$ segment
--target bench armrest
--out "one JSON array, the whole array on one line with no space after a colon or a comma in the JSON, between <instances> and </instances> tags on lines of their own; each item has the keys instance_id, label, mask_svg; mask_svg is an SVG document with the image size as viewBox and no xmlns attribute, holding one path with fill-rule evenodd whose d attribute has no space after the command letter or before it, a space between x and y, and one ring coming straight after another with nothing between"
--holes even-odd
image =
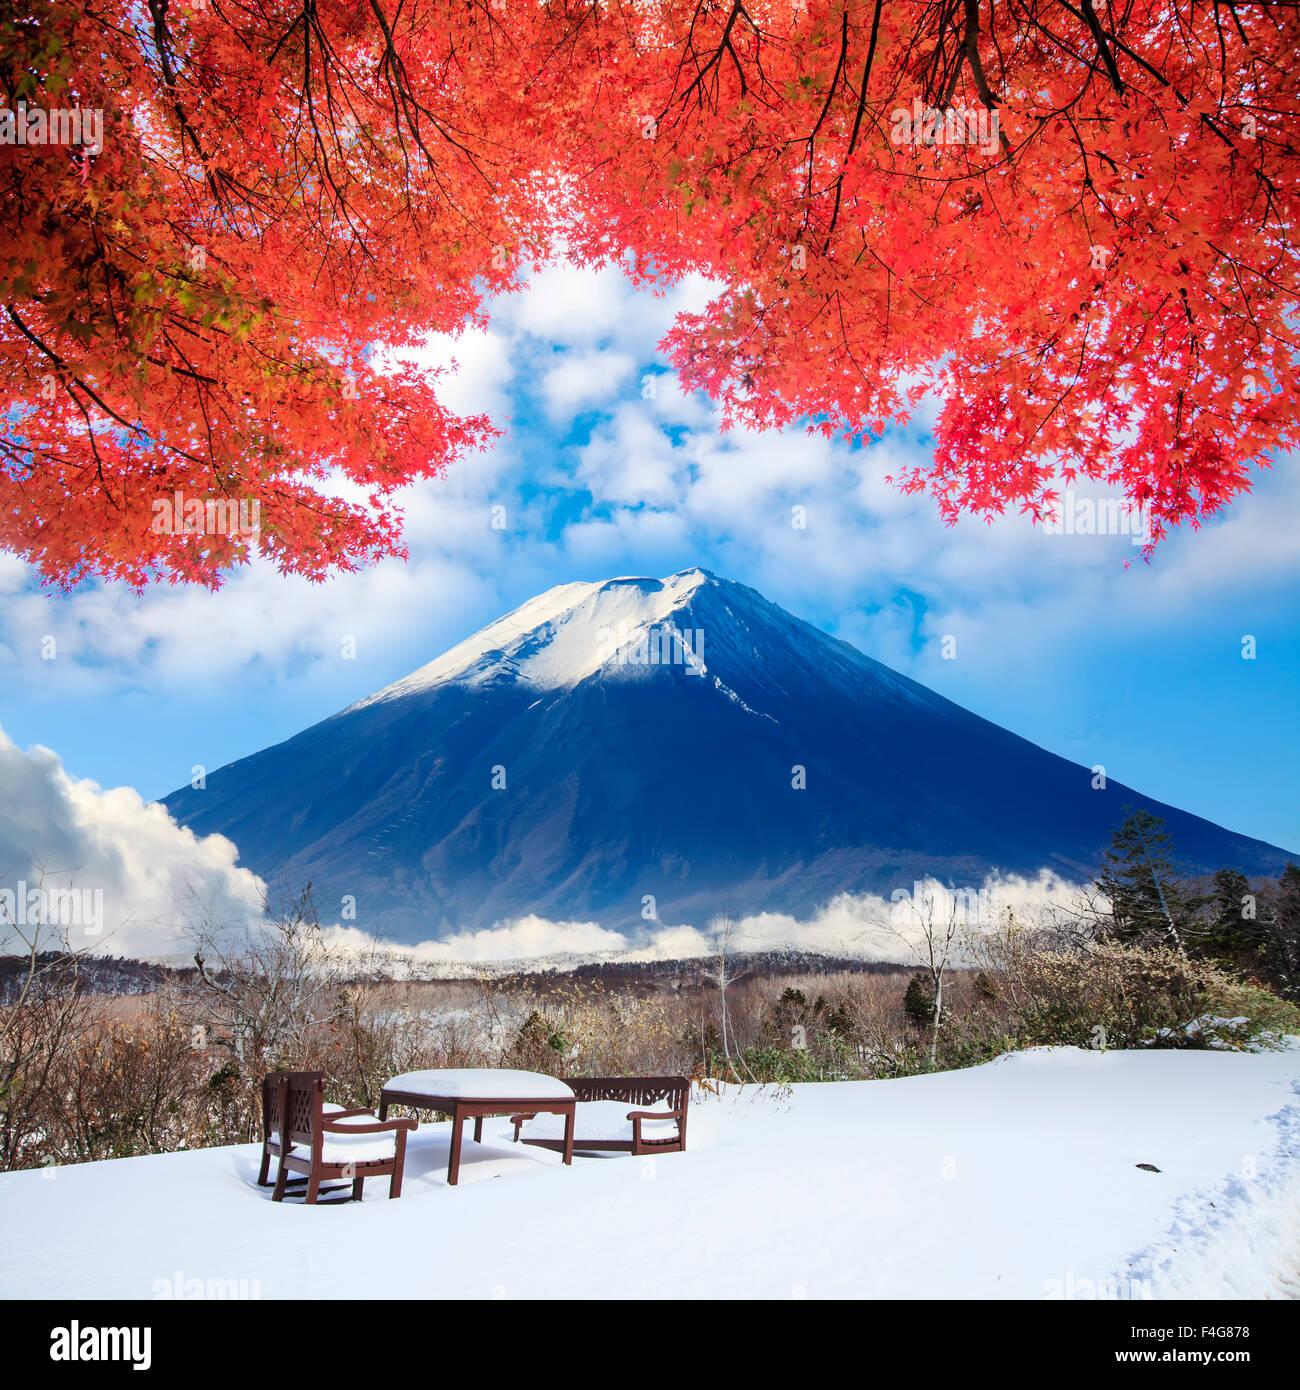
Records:
<instances>
[{"instance_id":1,"label":"bench armrest","mask_svg":"<svg viewBox=\"0 0 1300 1390\"><path fill-rule=\"evenodd\" d=\"M513 1142L519 1142L521 1128L526 1121L536 1118L535 1112L533 1113L521 1113L515 1114L509 1117L509 1122L513 1125L514 1131Z\"/></svg>"},{"instance_id":2,"label":"bench armrest","mask_svg":"<svg viewBox=\"0 0 1300 1390\"><path fill-rule=\"evenodd\" d=\"M644 1112L634 1112L629 1116L633 1129L633 1142L638 1145L644 1142L657 1142L652 1138L647 1141L643 1135L642 1124L644 1119L665 1120L672 1120L676 1122L679 1139L684 1125L684 1116L680 1113L673 1113L659 1112L649 1115Z\"/></svg>"},{"instance_id":3,"label":"bench armrest","mask_svg":"<svg viewBox=\"0 0 1300 1390\"><path fill-rule=\"evenodd\" d=\"M322 1123L322 1131L349 1134L368 1134L392 1132L400 1130L413 1131L419 1126L414 1119L405 1117L381 1121L376 1120L373 1124L339 1124L330 1122L338 1116L326 1116ZM362 1111L356 1113L369 1114L373 1112Z\"/></svg>"}]
</instances>

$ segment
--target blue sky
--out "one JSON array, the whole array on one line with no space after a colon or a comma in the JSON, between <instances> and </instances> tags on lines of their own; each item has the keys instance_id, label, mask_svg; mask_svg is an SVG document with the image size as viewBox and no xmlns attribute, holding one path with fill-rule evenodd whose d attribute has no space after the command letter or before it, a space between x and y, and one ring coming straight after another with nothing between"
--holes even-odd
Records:
<instances>
[{"instance_id":1,"label":"blue sky","mask_svg":"<svg viewBox=\"0 0 1300 1390\"><path fill-rule=\"evenodd\" d=\"M419 665L535 593L557 583L635 573L661 575L696 564L742 582L956 701L1060 754L1232 828L1300 851L1295 693L1300 684L1296 475L1288 464L1259 475L1254 495L1199 533L1176 535L1144 566L1127 536L1049 535L1021 518L940 526L927 499L900 496L883 478L926 447L926 418L861 451L796 432L722 435L707 400L683 396L654 348L678 307L699 307L708 287L691 281L658 300L634 291L618 273L560 269L538 275L531 291L499 303L488 331L430 345L422 360L459 365L439 391L456 408L489 410L508 432L494 449L407 493L408 563L393 561L316 586L282 578L261 563L234 574L220 593L163 587L137 597L118 586L89 586L67 599L42 592L24 564L0 555L0 725L17 744L52 747L73 775L159 797L189 779L195 764L211 769L284 738ZM807 529L791 526L792 507L806 508ZM1256 659L1242 660L1242 639L1255 637ZM42 659L42 639L55 636L55 659ZM956 638L954 660L941 656L944 636ZM493 507L504 507L505 529L493 529ZM343 658L344 638L355 640L356 658Z\"/></svg>"}]
</instances>

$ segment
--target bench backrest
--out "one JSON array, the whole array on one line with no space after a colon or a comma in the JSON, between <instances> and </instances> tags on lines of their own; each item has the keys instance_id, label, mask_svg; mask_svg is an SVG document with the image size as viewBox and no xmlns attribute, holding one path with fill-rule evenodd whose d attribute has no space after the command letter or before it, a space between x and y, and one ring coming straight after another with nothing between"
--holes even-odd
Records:
<instances>
[{"instance_id":1,"label":"bench backrest","mask_svg":"<svg viewBox=\"0 0 1300 1390\"><path fill-rule=\"evenodd\" d=\"M571 1077L565 1079L579 1101L613 1100L624 1101L637 1106L649 1106L666 1099L675 1108L685 1109L689 1099L689 1080L680 1076L656 1077Z\"/></svg>"}]
</instances>

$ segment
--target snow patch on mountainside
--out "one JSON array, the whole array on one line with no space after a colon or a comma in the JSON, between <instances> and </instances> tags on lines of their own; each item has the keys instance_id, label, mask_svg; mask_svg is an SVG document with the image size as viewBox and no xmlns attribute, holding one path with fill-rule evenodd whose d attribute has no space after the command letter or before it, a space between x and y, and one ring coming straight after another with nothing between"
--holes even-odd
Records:
<instances>
[{"instance_id":1,"label":"snow patch on mountainside","mask_svg":"<svg viewBox=\"0 0 1300 1390\"><path fill-rule=\"evenodd\" d=\"M713 684L716 690L735 703L748 713L770 720L774 723L780 723L773 716L754 709L749 705L733 690L721 681L719 677L714 677Z\"/></svg>"}]
</instances>

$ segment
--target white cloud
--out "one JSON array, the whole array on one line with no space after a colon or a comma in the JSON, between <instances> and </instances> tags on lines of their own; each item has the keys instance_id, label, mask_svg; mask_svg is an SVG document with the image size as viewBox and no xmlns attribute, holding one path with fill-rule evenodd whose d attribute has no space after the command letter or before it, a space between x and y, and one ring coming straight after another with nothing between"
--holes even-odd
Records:
<instances>
[{"instance_id":1,"label":"white cloud","mask_svg":"<svg viewBox=\"0 0 1300 1390\"><path fill-rule=\"evenodd\" d=\"M530 915L495 927L410 946L378 941L360 929L335 926L326 936L332 949L403 972L488 966L500 969L543 962L569 966L590 959L632 962L702 959L719 953L722 928L718 921L657 927L632 940L593 922L553 921ZM804 921L782 913L755 914L736 921L729 930L728 951L744 953L789 948L852 959L912 964L916 958L908 942L918 943L917 918L908 901L894 901L870 894L844 894ZM1039 911L1073 899L1075 888L1046 869L1034 877L990 875L980 888L978 904L964 897L957 900L963 931L979 932L999 925L1003 909L1012 909L1022 923ZM944 886L929 880L921 888L922 894L937 894L942 917Z\"/></svg>"},{"instance_id":2,"label":"white cloud","mask_svg":"<svg viewBox=\"0 0 1300 1390\"><path fill-rule=\"evenodd\" d=\"M753 432L734 430L724 436L696 434L695 449L699 475L688 502L693 513L703 519L743 518L749 513L771 510L776 499L786 499L789 504L805 503L823 492L830 483L834 470L831 446L825 438L796 429ZM782 520L789 529L789 508L787 504Z\"/></svg>"},{"instance_id":3,"label":"white cloud","mask_svg":"<svg viewBox=\"0 0 1300 1390\"><path fill-rule=\"evenodd\" d=\"M551 921L531 914L510 923L411 946L380 942L357 928L331 927L325 935L330 949L383 963L406 962L413 966L467 966L570 956L591 957L624 950L628 939L593 922Z\"/></svg>"},{"instance_id":4,"label":"white cloud","mask_svg":"<svg viewBox=\"0 0 1300 1390\"><path fill-rule=\"evenodd\" d=\"M938 895L934 921L945 920L945 885L930 880L911 886L897 901L870 894L841 894L810 918L802 921L783 913L763 913L740 919L731 930L730 947L737 951L759 951L793 947L811 952L874 961L914 963L922 941L918 928L926 895ZM1035 877L991 875L982 882L977 902L962 896L956 902L960 938L998 926L1003 909L1011 909L1022 923L1038 912L1073 898L1075 887L1045 869Z\"/></svg>"},{"instance_id":5,"label":"white cloud","mask_svg":"<svg viewBox=\"0 0 1300 1390\"><path fill-rule=\"evenodd\" d=\"M54 751L38 746L23 752L0 729L0 901L21 927L31 890L74 891L82 913L74 923L64 916L72 946L110 954L150 955L174 951L182 941L184 924L197 925L200 916L221 927L246 925L260 918L265 885L253 873L238 866L235 844L220 835L201 837L179 826L159 803L147 803L129 787L105 790L92 781L70 778ZM0 952L15 946L0 924ZM31 898L32 917L47 900Z\"/></svg>"},{"instance_id":6,"label":"white cloud","mask_svg":"<svg viewBox=\"0 0 1300 1390\"><path fill-rule=\"evenodd\" d=\"M617 407L612 416L593 435L590 441L578 451L577 479L598 502L659 507L677 505L682 499L687 487L685 473L690 463L689 455L675 447L651 412L626 402Z\"/></svg>"},{"instance_id":7,"label":"white cloud","mask_svg":"<svg viewBox=\"0 0 1300 1390\"><path fill-rule=\"evenodd\" d=\"M660 572L686 567L692 552L687 521L678 513L647 508L638 510L620 509L609 519L592 519L571 524L564 532L565 553L577 569L609 577L644 570L660 577Z\"/></svg>"},{"instance_id":8,"label":"white cloud","mask_svg":"<svg viewBox=\"0 0 1300 1390\"><path fill-rule=\"evenodd\" d=\"M545 373L541 382L541 391L549 413L554 419L564 420L598 403L607 405L633 373L636 363L627 353L609 350L565 353L556 365Z\"/></svg>"},{"instance_id":9,"label":"white cloud","mask_svg":"<svg viewBox=\"0 0 1300 1390\"><path fill-rule=\"evenodd\" d=\"M562 263L531 275L528 290L503 299L496 308L502 319L516 330L550 342L572 346L591 346L618 333L627 323L628 301L634 297L634 290L621 268L609 267L596 271Z\"/></svg>"},{"instance_id":10,"label":"white cloud","mask_svg":"<svg viewBox=\"0 0 1300 1390\"><path fill-rule=\"evenodd\" d=\"M693 274L660 294L638 291L620 264L597 269L562 263L531 273L525 291L503 297L492 306L493 321L515 336L528 335L544 343L571 348L593 348L601 343L642 354L668 330L679 312L701 312L721 286Z\"/></svg>"},{"instance_id":11,"label":"white cloud","mask_svg":"<svg viewBox=\"0 0 1300 1390\"><path fill-rule=\"evenodd\" d=\"M455 605L480 597L487 582L478 570L490 570L493 542L484 505L472 521L477 533L472 560L445 551L471 550L464 538L472 523L454 506L454 533L445 547L414 556L408 565L394 558L320 586L280 574L262 560L236 572L216 595L194 588L154 588L138 598L117 585L85 590L64 601L31 591L7 602L4 616L5 644L25 661L38 660L44 635L54 636L56 657L42 669L49 691L82 695L97 689L106 693L125 682L183 688L231 679L256 663L261 682L286 675L333 680L339 675L343 636L350 635L372 652L409 641L413 624L423 624L435 644L439 630L456 639Z\"/></svg>"}]
</instances>

